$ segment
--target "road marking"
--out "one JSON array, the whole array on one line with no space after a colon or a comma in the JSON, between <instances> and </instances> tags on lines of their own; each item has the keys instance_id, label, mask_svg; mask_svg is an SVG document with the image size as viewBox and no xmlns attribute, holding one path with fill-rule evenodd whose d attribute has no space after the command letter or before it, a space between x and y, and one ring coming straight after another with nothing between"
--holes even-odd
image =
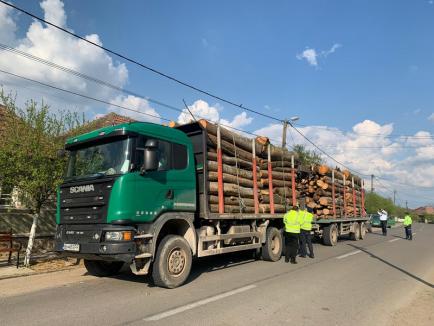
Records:
<instances>
[{"instance_id":1,"label":"road marking","mask_svg":"<svg viewBox=\"0 0 434 326\"><path fill-rule=\"evenodd\" d=\"M399 238L394 238L396 239L392 239L387 242L394 242L400 240Z\"/></svg>"},{"instance_id":2,"label":"road marking","mask_svg":"<svg viewBox=\"0 0 434 326\"><path fill-rule=\"evenodd\" d=\"M352 252L336 257L337 259L341 259L357 254L363 251L360 250L357 250Z\"/></svg>"},{"instance_id":3,"label":"road marking","mask_svg":"<svg viewBox=\"0 0 434 326\"><path fill-rule=\"evenodd\" d=\"M193 309L224 298L240 293L256 288L256 285L250 285L233 290L214 296L195 302L166 311L143 319L145 321L157 321L174 315L185 311Z\"/></svg>"}]
</instances>

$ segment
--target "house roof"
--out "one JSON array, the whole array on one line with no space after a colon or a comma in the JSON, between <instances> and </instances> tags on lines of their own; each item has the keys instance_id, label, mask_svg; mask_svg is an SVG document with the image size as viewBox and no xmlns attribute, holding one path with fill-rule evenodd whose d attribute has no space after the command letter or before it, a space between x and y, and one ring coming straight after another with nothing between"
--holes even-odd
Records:
<instances>
[{"instance_id":1,"label":"house roof","mask_svg":"<svg viewBox=\"0 0 434 326\"><path fill-rule=\"evenodd\" d=\"M422 206L424 207L420 207L413 210L414 212L415 213L419 215L426 215L424 214L434 215L434 207L428 206Z\"/></svg>"},{"instance_id":2,"label":"house roof","mask_svg":"<svg viewBox=\"0 0 434 326\"><path fill-rule=\"evenodd\" d=\"M69 137L89 132L98 129L105 127L117 125L130 122L134 122L137 121L129 117L123 116L112 112L88 122L81 126L73 129L67 132L66 136Z\"/></svg>"}]
</instances>

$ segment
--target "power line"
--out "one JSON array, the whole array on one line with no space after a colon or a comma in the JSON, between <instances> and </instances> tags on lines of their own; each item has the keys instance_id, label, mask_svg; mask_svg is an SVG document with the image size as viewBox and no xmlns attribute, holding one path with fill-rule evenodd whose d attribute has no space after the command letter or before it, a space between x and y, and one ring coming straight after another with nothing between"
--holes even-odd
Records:
<instances>
[{"instance_id":1,"label":"power line","mask_svg":"<svg viewBox=\"0 0 434 326\"><path fill-rule=\"evenodd\" d=\"M134 112L155 118L170 122L172 119L165 118L160 116L147 113L120 105L109 102L105 100L99 99L83 94L68 90L55 86L48 84L29 78L9 72L0 69L0 72L28 81L38 84L45 87L57 90L77 96L98 102L111 106L114 106L126 110ZM251 135L257 137L261 136L250 131L243 130L235 127L223 124L220 124L221 126L238 131L239 132ZM170 108L170 106L164 103L158 101L154 101L162 105ZM179 112L186 113L182 110L174 107L171 107L175 110ZM278 142L277 139L269 138L269 140L273 141ZM211 120L210 121L214 123L219 123ZM197 116L201 119L203 117Z\"/></svg>"},{"instance_id":2,"label":"power line","mask_svg":"<svg viewBox=\"0 0 434 326\"><path fill-rule=\"evenodd\" d=\"M106 87L128 94L132 95L136 97L145 99L147 101L167 108L174 111L181 113L185 113L184 110L151 98L129 90L117 86L109 83L97 78L80 72L58 64L30 54L8 46L0 43L0 50L4 50L24 57L31 60L44 64L48 66L65 72L73 75L80 78L85 79L100 85ZM260 136L250 131L243 130L235 127L224 124L220 124L221 126L241 132L255 136ZM197 115L200 118L205 119L203 116ZM269 139L277 142L277 140L269 138ZM217 122L209 120L214 123L218 123Z\"/></svg>"},{"instance_id":3,"label":"power line","mask_svg":"<svg viewBox=\"0 0 434 326\"><path fill-rule=\"evenodd\" d=\"M155 115L143 112L120 105L112 103L109 102L104 100L95 98L87 95L64 89L59 87L48 84L32 79L22 76L9 72L0 69L0 72L9 75L25 80L53 89L60 91L78 96L84 98L98 102L108 105L117 107L126 110L134 112L155 118L164 120L169 122L172 120Z\"/></svg>"},{"instance_id":4,"label":"power line","mask_svg":"<svg viewBox=\"0 0 434 326\"><path fill-rule=\"evenodd\" d=\"M356 173L362 176L369 176L369 175L362 173L347 166L341 162L337 160L333 157L318 146L312 141L307 137L292 124L290 122L290 126L307 141L316 148L322 153L331 159L335 162L347 169Z\"/></svg>"},{"instance_id":5,"label":"power line","mask_svg":"<svg viewBox=\"0 0 434 326\"><path fill-rule=\"evenodd\" d=\"M434 135L430 136L426 135L427 136L422 136L399 134L390 134L388 135L379 133L375 134L367 133L356 133L357 136L362 136L378 138L399 138L420 139L434 139ZM322 129L339 134L344 133L343 131L337 129L332 127L322 126L307 125L298 123L294 123L294 125L301 127L307 127L317 129Z\"/></svg>"},{"instance_id":6,"label":"power line","mask_svg":"<svg viewBox=\"0 0 434 326\"><path fill-rule=\"evenodd\" d=\"M266 114L233 102L210 92L199 88L198 87L183 81L149 66L142 63L134 59L129 58L125 55L93 42L77 34L59 26L29 12L3 0L0 0L0 2L7 6L12 8L61 31L85 42L103 50L122 59L127 61L140 67L172 81L186 87L233 106L250 112L276 121L282 122L282 120L273 116Z\"/></svg>"}]
</instances>

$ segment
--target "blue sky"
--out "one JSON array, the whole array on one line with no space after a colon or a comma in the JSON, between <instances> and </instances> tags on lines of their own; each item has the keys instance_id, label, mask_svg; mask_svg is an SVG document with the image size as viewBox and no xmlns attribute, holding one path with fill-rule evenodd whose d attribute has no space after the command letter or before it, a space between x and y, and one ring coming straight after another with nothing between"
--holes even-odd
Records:
<instances>
[{"instance_id":1,"label":"blue sky","mask_svg":"<svg viewBox=\"0 0 434 326\"><path fill-rule=\"evenodd\" d=\"M377 1L183 1L75 1L64 1L65 25L80 35L96 34L105 47L114 49L157 69L245 106L280 118L301 116L300 123L312 127L302 130L322 146L341 146L326 149L347 164L367 174L374 173L387 179L412 185L405 192L420 190L423 198L413 199L415 205L434 202L434 182L423 181L434 177L434 43L432 35L434 28L434 3L425 0ZM10 41L5 27L0 34L1 43L17 47L61 64L68 64L84 73L100 78L150 97L181 108L183 98L199 112L211 119L217 108L219 118L231 124L240 110L188 89L111 56L115 69L109 75L103 62L111 58L102 54L93 61L81 54L76 56L66 45L64 53L52 45L60 35L30 38L28 34L32 20L11 11L4 14L14 19L16 34ZM40 94L53 103L85 111L90 117L107 111L108 107L43 90L0 75L1 84L26 95ZM271 137L281 137L273 122L246 112L243 122L237 125L246 130L263 132ZM157 106L126 100L121 94L97 90L98 96L117 103L135 103L164 117L176 120L179 114ZM46 12L37 1L13 0L15 4L41 16ZM54 18L61 13L58 0L50 0L45 3ZM67 88L95 94L95 89L64 81ZM57 76L44 76L41 69L39 76L34 74L31 78L58 83ZM418 154L418 178L414 179L415 167L411 167L411 158ZM402 134L419 135L411 139L393 138ZM363 137L384 132L387 138ZM415 153L416 146L424 146L422 154ZM332 133L324 134L325 128L334 128ZM377 145L384 148L360 149ZM383 181L388 188L398 187ZM207 104L196 104L201 99ZM19 73L27 76L28 70ZM99 66L91 65L98 60ZM352 155L346 155L353 148Z\"/></svg>"}]
</instances>

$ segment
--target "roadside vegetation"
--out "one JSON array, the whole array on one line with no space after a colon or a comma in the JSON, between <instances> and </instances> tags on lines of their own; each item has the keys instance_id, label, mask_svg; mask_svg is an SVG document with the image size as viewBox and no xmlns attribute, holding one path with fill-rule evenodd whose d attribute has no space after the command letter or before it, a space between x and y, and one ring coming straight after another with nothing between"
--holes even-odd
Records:
<instances>
[{"instance_id":1,"label":"roadside vegetation","mask_svg":"<svg viewBox=\"0 0 434 326\"><path fill-rule=\"evenodd\" d=\"M55 197L57 186L61 183L66 163L66 158L59 158L57 154L59 150L63 148L66 132L82 124L78 114L67 111L62 111L56 114L52 113L49 106L43 102L39 103L32 100L25 103L23 108L19 108L16 104L16 97L6 93L1 88L0 93L0 105L4 106L4 120L1 126L0 135L0 184L7 189L17 188L19 195L19 199L27 208L31 209L33 216L33 222L29 238L24 264L28 267L39 216L42 208L51 203Z\"/></svg>"}]
</instances>

